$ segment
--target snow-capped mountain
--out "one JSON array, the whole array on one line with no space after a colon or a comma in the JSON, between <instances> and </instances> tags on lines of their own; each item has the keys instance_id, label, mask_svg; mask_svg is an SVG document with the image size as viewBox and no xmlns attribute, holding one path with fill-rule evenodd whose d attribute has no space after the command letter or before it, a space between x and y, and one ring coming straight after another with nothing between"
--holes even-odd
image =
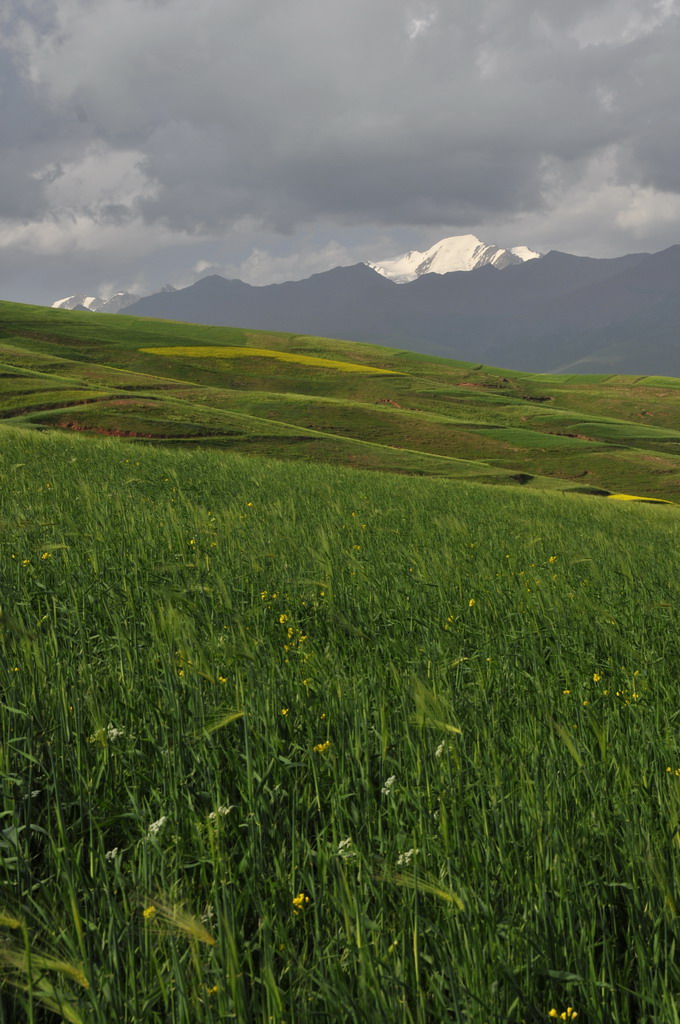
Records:
<instances>
[{"instance_id":1,"label":"snow-capped mountain","mask_svg":"<svg viewBox=\"0 0 680 1024\"><path fill-rule=\"evenodd\" d=\"M100 301L97 297L89 296L89 297L82 294L76 294L56 301L52 304L52 308L60 308L70 310L79 307L89 309L93 309L93 304Z\"/></svg>"},{"instance_id":2,"label":"snow-capped mountain","mask_svg":"<svg viewBox=\"0 0 680 1024\"><path fill-rule=\"evenodd\" d=\"M396 283L407 283L425 274L433 273L444 274L456 271L469 271L488 265L501 269L541 257L540 253L523 246L507 249L485 243L474 235L468 234L449 237L441 240L425 251L411 251L403 255L373 262L367 261L367 265L375 271Z\"/></svg>"},{"instance_id":3,"label":"snow-capped mountain","mask_svg":"<svg viewBox=\"0 0 680 1024\"><path fill-rule=\"evenodd\" d=\"M139 300L141 296L126 292L118 292L108 298L78 294L64 298L52 303L52 307L70 310L81 308L95 312L115 313Z\"/></svg>"}]
</instances>

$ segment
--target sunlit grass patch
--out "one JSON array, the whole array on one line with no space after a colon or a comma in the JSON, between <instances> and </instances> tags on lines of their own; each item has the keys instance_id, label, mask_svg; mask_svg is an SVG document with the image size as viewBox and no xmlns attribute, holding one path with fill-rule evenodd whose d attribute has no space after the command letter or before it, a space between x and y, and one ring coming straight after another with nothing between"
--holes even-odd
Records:
<instances>
[{"instance_id":1,"label":"sunlit grass patch","mask_svg":"<svg viewBox=\"0 0 680 1024\"><path fill-rule=\"evenodd\" d=\"M174 346L158 348L143 348L139 351L149 354L176 357L223 359L231 359L247 357L271 358L284 362L296 363L312 367L331 369L352 373L386 374L402 376L401 372L356 363L282 351L252 347L234 346Z\"/></svg>"}]
</instances>

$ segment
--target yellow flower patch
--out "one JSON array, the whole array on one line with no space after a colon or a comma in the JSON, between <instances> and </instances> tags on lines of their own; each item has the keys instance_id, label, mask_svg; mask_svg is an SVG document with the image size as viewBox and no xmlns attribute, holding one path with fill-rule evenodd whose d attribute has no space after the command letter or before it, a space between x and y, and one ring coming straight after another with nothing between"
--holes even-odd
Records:
<instances>
[{"instance_id":1,"label":"yellow flower patch","mask_svg":"<svg viewBox=\"0 0 680 1024\"><path fill-rule=\"evenodd\" d=\"M353 372L379 374L404 375L397 371L379 368L356 363L289 352L251 347L231 346L174 346L172 347L150 348L139 349L141 352L163 356L170 356L196 358L229 359L248 357L256 357L272 359L315 367L338 370L344 372Z\"/></svg>"},{"instance_id":2,"label":"yellow flower patch","mask_svg":"<svg viewBox=\"0 0 680 1024\"><path fill-rule=\"evenodd\" d=\"M607 499L612 499L626 501L638 501L654 503L661 503L674 504L676 503L663 499L632 495L623 493L609 494Z\"/></svg>"}]
</instances>

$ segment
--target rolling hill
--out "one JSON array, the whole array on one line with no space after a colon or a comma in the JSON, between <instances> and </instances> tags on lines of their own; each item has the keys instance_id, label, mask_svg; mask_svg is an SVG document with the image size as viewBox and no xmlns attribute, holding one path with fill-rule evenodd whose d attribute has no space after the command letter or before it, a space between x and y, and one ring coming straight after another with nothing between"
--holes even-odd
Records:
<instances>
[{"instance_id":1,"label":"rolling hill","mask_svg":"<svg viewBox=\"0 0 680 1024\"><path fill-rule=\"evenodd\" d=\"M680 498L680 381L673 378L528 374L418 354L410 351L312 336L197 325L0 303L0 418L3 423L35 429L61 429L129 437L141 442L203 446L294 460L300 459L392 472L600 494L623 492L672 501Z\"/></svg>"}]
</instances>

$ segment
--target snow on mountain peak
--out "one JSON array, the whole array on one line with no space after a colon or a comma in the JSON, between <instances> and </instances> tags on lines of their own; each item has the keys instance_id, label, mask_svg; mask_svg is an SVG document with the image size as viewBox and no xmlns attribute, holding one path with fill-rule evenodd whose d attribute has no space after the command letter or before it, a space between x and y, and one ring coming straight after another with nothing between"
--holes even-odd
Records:
<instances>
[{"instance_id":1,"label":"snow on mountain peak","mask_svg":"<svg viewBox=\"0 0 680 1024\"><path fill-rule=\"evenodd\" d=\"M52 308L58 308L69 310L81 307L94 312L106 312L113 313L139 300L141 296L129 292L119 291L107 298L96 296L86 296L82 294L73 295L56 301L52 304Z\"/></svg>"},{"instance_id":2,"label":"snow on mountain peak","mask_svg":"<svg viewBox=\"0 0 680 1024\"><path fill-rule=\"evenodd\" d=\"M58 300L52 304L52 308L72 309L78 306L82 306L86 308L91 308L92 304L97 301L96 297L88 296L81 294L75 294L62 299Z\"/></svg>"},{"instance_id":3,"label":"snow on mountain peak","mask_svg":"<svg viewBox=\"0 0 680 1024\"><path fill-rule=\"evenodd\" d=\"M512 247L509 251L513 254L519 257L522 262L526 262L531 260L540 258L542 254L533 250L526 246L519 246L515 247Z\"/></svg>"},{"instance_id":4,"label":"snow on mountain peak","mask_svg":"<svg viewBox=\"0 0 680 1024\"><path fill-rule=\"evenodd\" d=\"M428 249L422 252L414 250L402 255L374 262L367 261L367 265L377 272L397 283L406 283L428 273L443 274L456 271L469 271L488 265L501 269L513 264L518 264L531 259L539 258L541 254L523 246L507 249L485 243L472 233L464 235L451 236L441 240Z\"/></svg>"}]
</instances>

